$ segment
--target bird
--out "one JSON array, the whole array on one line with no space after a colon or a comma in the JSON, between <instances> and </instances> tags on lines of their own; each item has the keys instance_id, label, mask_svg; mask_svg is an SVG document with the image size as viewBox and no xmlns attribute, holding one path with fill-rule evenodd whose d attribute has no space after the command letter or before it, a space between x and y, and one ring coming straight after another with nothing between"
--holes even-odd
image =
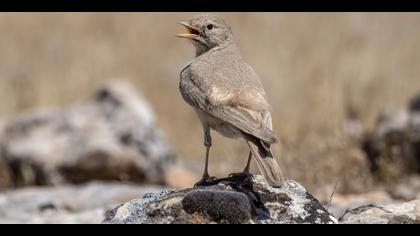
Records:
<instances>
[{"instance_id":1,"label":"bird","mask_svg":"<svg viewBox=\"0 0 420 236\"><path fill-rule=\"evenodd\" d=\"M202 125L204 136L204 145L206 149L204 172L202 178L195 186L200 186L215 180L217 177L210 177L208 170L209 157L212 144L211 131L215 131L227 138L241 138L245 140L250 150L245 168L241 173L249 175L251 159L254 157L262 175L271 186L278 187L284 182L284 176L271 151L271 145L277 143L278 139L273 131L271 109L266 93L258 76L254 70L242 57L235 41L231 27L227 25L223 18L214 14L201 14L177 22L186 28L188 32L175 35L181 38L188 39L195 47L197 56L184 66L180 73L179 90L186 103L193 107Z\"/></svg>"}]
</instances>

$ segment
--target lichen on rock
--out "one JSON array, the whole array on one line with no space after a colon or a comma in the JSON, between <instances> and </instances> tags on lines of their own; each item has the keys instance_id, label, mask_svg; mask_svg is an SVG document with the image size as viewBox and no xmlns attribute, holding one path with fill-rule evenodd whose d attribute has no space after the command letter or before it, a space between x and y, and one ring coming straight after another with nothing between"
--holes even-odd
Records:
<instances>
[{"instance_id":1,"label":"lichen on rock","mask_svg":"<svg viewBox=\"0 0 420 236\"><path fill-rule=\"evenodd\" d=\"M270 187L262 176L253 176L243 175L220 179L209 185L190 189L165 191L159 194L150 194L141 199L131 201L118 206L108 211L103 223L134 224L171 223L191 224L195 223L204 224L269 224L302 223L333 224L338 222L303 186L294 181L288 180L279 188Z\"/></svg>"}]
</instances>

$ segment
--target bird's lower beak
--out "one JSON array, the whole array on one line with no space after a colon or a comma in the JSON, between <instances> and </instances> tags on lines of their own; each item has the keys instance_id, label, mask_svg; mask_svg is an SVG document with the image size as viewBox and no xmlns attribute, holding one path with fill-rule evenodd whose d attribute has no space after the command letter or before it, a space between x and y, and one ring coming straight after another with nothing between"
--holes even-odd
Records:
<instances>
[{"instance_id":1,"label":"bird's lower beak","mask_svg":"<svg viewBox=\"0 0 420 236\"><path fill-rule=\"evenodd\" d=\"M192 26L188 23L183 21L180 21L176 23L183 25L189 32L189 33L178 34L176 35L177 37L191 39L195 39L199 36L199 32L196 28Z\"/></svg>"}]
</instances>

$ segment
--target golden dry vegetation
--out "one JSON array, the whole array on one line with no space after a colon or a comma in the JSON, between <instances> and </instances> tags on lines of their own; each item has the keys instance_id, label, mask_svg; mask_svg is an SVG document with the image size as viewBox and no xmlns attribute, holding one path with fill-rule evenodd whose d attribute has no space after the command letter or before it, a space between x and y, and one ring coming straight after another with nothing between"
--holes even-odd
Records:
<instances>
[{"instance_id":1,"label":"golden dry vegetation","mask_svg":"<svg viewBox=\"0 0 420 236\"><path fill-rule=\"evenodd\" d=\"M302 182L311 189L320 188L332 189L337 180L341 192L361 192L372 186L364 156L357 147L357 142L346 135L343 129L345 120L352 117L359 118L364 131L372 127L379 112L398 109L414 94L420 90L420 14L416 13L220 13L232 27L243 56L257 71L266 89L272 105L275 130L283 143L274 147L279 161L289 177ZM173 36L184 30L174 22L190 17L193 13L0 13L0 119L7 120L20 113L36 109L68 105L88 98L99 85L109 79L124 79L132 81L143 92L153 106L159 123L167 139L176 152L179 159L183 160L199 175L202 168L204 152L201 127L192 109L184 103L178 91L179 71L194 55L194 48L186 41ZM248 150L243 142L225 139L215 134L214 147L211 154L210 171L220 177L244 168Z\"/></svg>"}]
</instances>

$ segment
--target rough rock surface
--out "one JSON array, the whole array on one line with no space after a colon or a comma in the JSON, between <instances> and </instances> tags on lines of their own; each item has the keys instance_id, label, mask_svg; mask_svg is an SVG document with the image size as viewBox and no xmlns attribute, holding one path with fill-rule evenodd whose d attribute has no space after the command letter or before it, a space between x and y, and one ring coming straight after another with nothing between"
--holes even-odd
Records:
<instances>
[{"instance_id":1,"label":"rough rock surface","mask_svg":"<svg viewBox=\"0 0 420 236\"><path fill-rule=\"evenodd\" d=\"M173 190L164 191L158 194L147 194L141 199L134 200L120 205L107 212L103 223L124 224L177 223L197 224L220 223L255 223L270 224L293 223L337 223L336 219L328 213L314 197L299 183L292 181L286 181L281 188L273 188L260 176L234 176L215 181L212 185L177 191Z\"/></svg>"},{"instance_id":2,"label":"rough rock surface","mask_svg":"<svg viewBox=\"0 0 420 236\"><path fill-rule=\"evenodd\" d=\"M347 212L340 220L341 223L352 224L420 224L420 200L411 201L411 202L395 204L383 206L370 206L360 207Z\"/></svg>"},{"instance_id":3,"label":"rough rock surface","mask_svg":"<svg viewBox=\"0 0 420 236\"><path fill-rule=\"evenodd\" d=\"M331 197L331 192L326 201L322 201L323 205L326 207L329 212L337 218L339 218L349 209L354 209L363 206L375 204L375 205L382 204L390 204L398 202L391 198L391 196L385 191L372 191L367 193L351 194L344 194L336 193L334 194L331 202L330 203Z\"/></svg>"},{"instance_id":4,"label":"rough rock surface","mask_svg":"<svg viewBox=\"0 0 420 236\"><path fill-rule=\"evenodd\" d=\"M91 180L122 180L143 183L151 183L164 184L164 170L173 163L174 155L162 137L161 133L155 123L154 114L145 99L129 84L120 81L109 83L99 89L93 98L84 103L73 106L66 109L42 111L22 115L10 123L6 123L0 134L0 159L2 163L6 163L11 173L12 182L14 186L59 184L60 183L81 183Z\"/></svg>"},{"instance_id":5,"label":"rough rock surface","mask_svg":"<svg viewBox=\"0 0 420 236\"><path fill-rule=\"evenodd\" d=\"M80 223L99 224L104 217L106 210L118 203L141 197L146 193L163 191L162 187L143 186L139 186L117 183L92 182L92 183L80 185L69 185L53 187L28 187L0 194L0 224L31 223Z\"/></svg>"}]
</instances>

